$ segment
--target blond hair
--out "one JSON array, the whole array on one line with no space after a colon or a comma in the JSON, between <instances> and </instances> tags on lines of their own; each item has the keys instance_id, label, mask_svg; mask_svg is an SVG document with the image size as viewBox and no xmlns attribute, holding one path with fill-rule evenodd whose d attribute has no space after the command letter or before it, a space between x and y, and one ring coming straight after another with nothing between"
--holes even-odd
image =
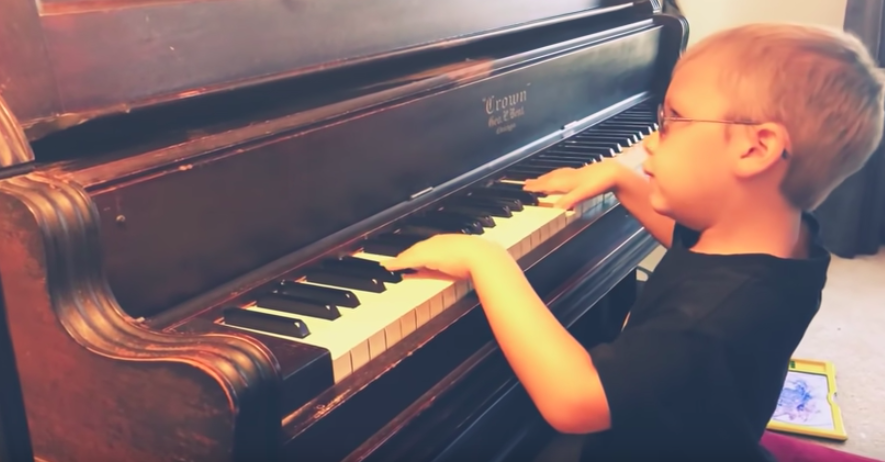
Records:
<instances>
[{"instance_id":1,"label":"blond hair","mask_svg":"<svg viewBox=\"0 0 885 462\"><path fill-rule=\"evenodd\" d=\"M781 192L792 205L803 210L813 210L845 179L860 170L881 142L885 123L883 80L881 72L865 47L856 37L841 31L806 25L782 24L751 24L722 31L707 37L685 53L678 66L707 54L722 58L720 65L723 89L732 101L730 120L779 123L786 128L790 139L788 171L781 185Z\"/></svg>"}]
</instances>

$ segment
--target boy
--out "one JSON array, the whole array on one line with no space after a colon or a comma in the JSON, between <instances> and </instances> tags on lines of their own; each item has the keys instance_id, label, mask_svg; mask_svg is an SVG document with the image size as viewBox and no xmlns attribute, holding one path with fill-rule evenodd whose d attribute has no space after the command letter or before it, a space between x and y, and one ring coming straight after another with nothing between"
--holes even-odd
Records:
<instances>
[{"instance_id":1,"label":"boy","mask_svg":"<svg viewBox=\"0 0 885 462\"><path fill-rule=\"evenodd\" d=\"M559 432L583 435L583 459L598 461L770 461L758 442L776 406L790 357L818 309L830 257L817 241L817 224L806 211L814 209L841 181L861 168L883 137L883 82L871 58L858 41L841 33L798 25L749 25L714 34L688 51L677 65L661 111L659 132L646 140L645 179L610 159L578 170L563 169L526 183L525 190L566 194L559 205L567 207L609 190L669 250L642 292L617 340L586 350L559 324L528 284L520 269L504 250L473 236L441 235L418 244L384 265L390 269L427 268L458 278L471 278L500 347L544 418Z\"/></svg>"}]
</instances>

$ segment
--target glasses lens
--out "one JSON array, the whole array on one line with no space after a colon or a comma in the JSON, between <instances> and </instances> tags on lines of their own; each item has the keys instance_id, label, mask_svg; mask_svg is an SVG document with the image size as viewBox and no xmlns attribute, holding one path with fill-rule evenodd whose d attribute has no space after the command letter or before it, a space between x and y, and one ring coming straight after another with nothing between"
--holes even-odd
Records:
<instances>
[{"instance_id":1,"label":"glasses lens","mask_svg":"<svg viewBox=\"0 0 885 462\"><path fill-rule=\"evenodd\" d=\"M658 130L662 132L663 132L665 128L665 124L664 109L663 105L659 105L658 108L657 114L657 118Z\"/></svg>"}]
</instances>

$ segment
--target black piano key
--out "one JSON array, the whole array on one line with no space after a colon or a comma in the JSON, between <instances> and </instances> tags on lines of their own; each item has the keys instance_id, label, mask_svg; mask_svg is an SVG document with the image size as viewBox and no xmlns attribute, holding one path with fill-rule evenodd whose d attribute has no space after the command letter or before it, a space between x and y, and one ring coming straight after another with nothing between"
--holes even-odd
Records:
<instances>
[{"instance_id":1,"label":"black piano key","mask_svg":"<svg viewBox=\"0 0 885 462\"><path fill-rule=\"evenodd\" d=\"M610 155L624 151L624 146L618 143L612 142L598 142L590 140L582 140L579 142L575 142L559 145L552 151L579 152L586 150L592 150L595 152L602 151L606 156L605 152L611 153Z\"/></svg>"},{"instance_id":2,"label":"black piano key","mask_svg":"<svg viewBox=\"0 0 885 462\"><path fill-rule=\"evenodd\" d=\"M483 234L484 230L482 224L475 220L459 218L448 215L432 213L424 216L414 217L408 220L406 224L422 227L434 228L452 232L470 234Z\"/></svg>"},{"instance_id":3,"label":"black piano key","mask_svg":"<svg viewBox=\"0 0 885 462\"><path fill-rule=\"evenodd\" d=\"M588 150L585 152L580 152L576 151L568 152L551 152L543 154L542 157L549 158L559 158L566 159L570 158L575 159L583 159L597 161L605 157L610 157L615 154L609 150Z\"/></svg>"},{"instance_id":4,"label":"black piano key","mask_svg":"<svg viewBox=\"0 0 885 462\"><path fill-rule=\"evenodd\" d=\"M398 275L400 276L407 273L413 273L414 271L407 269L394 271L390 271L383 267L380 262L347 255L339 257L333 260L338 260L348 262L351 264L368 268L381 268L383 271L393 273L395 276L384 276L387 278L394 279ZM404 235L399 237L405 240ZM391 234L391 236L399 236L395 234ZM393 280L388 282L394 282Z\"/></svg>"},{"instance_id":5,"label":"black piano key","mask_svg":"<svg viewBox=\"0 0 885 462\"><path fill-rule=\"evenodd\" d=\"M398 243L368 240L363 244L363 251L370 254L380 255L384 256L395 257L411 246Z\"/></svg>"},{"instance_id":6,"label":"black piano key","mask_svg":"<svg viewBox=\"0 0 885 462\"><path fill-rule=\"evenodd\" d=\"M547 151L550 152L584 152L589 151L603 153L613 153L620 152L623 148L623 146L615 142L599 142L588 139L573 139L558 145Z\"/></svg>"},{"instance_id":7,"label":"black piano key","mask_svg":"<svg viewBox=\"0 0 885 462\"><path fill-rule=\"evenodd\" d=\"M397 231L403 235L421 237L425 239L442 234L461 234L470 235L475 234L473 230L465 227L459 228L457 227L437 226L414 224L406 224Z\"/></svg>"},{"instance_id":8,"label":"black piano key","mask_svg":"<svg viewBox=\"0 0 885 462\"><path fill-rule=\"evenodd\" d=\"M538 157L528 161L528 164L556 169L563 168L580 168L585 166L592 162L579 159L562 159Z\"/></svg>"},{"instance_id":9,"label":"black piano key","mask_svg":"<svg viewBox=\"0 0 885 462\"><path fill-rule=\"evenodd\" d=\"M618 152L622 151L628 144L617 140L601 140L597 139L591 135L579 135L575 138L567 141L557 146L557 149L562 149L566 150L570 149L591 148L606 148Z\"/></svg>"},{"instance_id":10,"label":"black piano key","mask_svg":"<svg viewBox=\"0 0 885 462\"><path fill-rule=\"evenodd\" d=\"M278 291L259 296L255 303L259 307L299 315L331 320L338 319L341 315L336 305L311 302L292 297L286 296L284 292Z\"/></svg>"},{"instance_id":11,"label":"black piano key","mask_svg":"<svg viewBox=\"0 0 885 462\"><path fill-rule=\"evenodd\" d=\"M364 242L363 247L364 252L372 254L394 257L426 238L422 236L408 236L400 234L388 233L373 237Z\"/></svg>"},{"instance_id":12,"label":"black piano key","mask_svg":"<svg viewBox=\"0 0 885 462\"><path fill-rule=\"evenodd\" d=\"M654 132L654 128L646 123L641 125L637 124L636 126L626 127L624 128L629 128L633 130L636 135L638 139L643 139Z\"/></svg>"},{"instance_id":13,"label":"black piano key","mask_svg":"<svg viewBox=\"0 0 885 462\"><path fill-rule=\"evenodd\" d=\"M626 119L622 119L615 117L599 124L593 127L606 128L611 128L620 129L627 128L631 129L638 128L643 128L649 126L651 121L646 121Z\"/></svg>"},{"instance_id":14,"label":"black piano key","mask_svg":"<svg viewBox=\"0 0 885 462\"><path fill-rule=\"evenodd\" d=\"M306 272L305 277L308 282L357 290L376 293L381 293L387 290L383 281L376 278L339 274L331 271L320 269L313 269Z\"/></svg>"},{"instance_id":15,"label":"black piano key","mask_svg":"<svg viewBox=\"0 0 885 462\"><path fill-rule=\"evenodd\" d=\"M283 280L275 290L284 293L288 296L295 297L303 300L336 305L340 307L354 308L359 306L360 302L357 296L351 291L333 288L322 287L289 280Z\"/></svg>"},{"instance_id":16,"label":"black piano key","mask_svg":"<svg viewBox=\"0 0 885 462\"><path fill-rule=\"evenodd\" d=\"M402 281L402 274L397 272L390 271L383 267L379 262L347 256L338 258L325 260L320 263L323 268L333 272L341 272L341 274L347 274L372 278L376 278L384 282L397 283Z\"/></svg>"},{"instance_id":17,"label":"black piano key","mask_svg":"<svg viewBox=\"0 0 885 462\"><path fill-rule=\"evenodd\" d=\"M482 212L477 210L470 212L454 210L448 207L444 207L435 211L433 215L438 215L444 217L448 217L452 219L472 220L486 228L492 228L496 226L496 223L492 215L486 212Z\"/></svg>"},{"instance_id":18,"label":"black piano key","mask_svg":"<svg viewBox=\"0 0 885 462\"><path fill-rule=\"evenodd\" d=\"M609 129L595 128L590 131L584 133L595 136L599 134L616 139L625 139L632 143L639 142L642 138L638 132L634 130L619 130Z\"/></svg>"},{"instance_id":19,"label":"black piano key","mask_svg":"<svg viewBox=\"0 0 885 462\"><path fill-rule=\"evenodd\" d=\"M502 178L513 181L524 181L537 178L541 175L540 174L509 171L507 171Z\"/></svg>"},{"instance_id":20,"label":"black piano key","mask_svg":"<svg viewBox=\"0 0 885 462\"><path fill-rule=\"evenodd\" d=\"M498 224L495 220L495 215L481 207L471 207L464 205L454 205L446 204L439 208L439 212L448 213L457 213L473 217L478 220L484 226L487 228L494 228Z\"/></svg>"},{"instance_id":21,"label":"black piano key","mask_svg":"<svg viewBox=\"0 0 885 462\"><path fill-rule=\"evenodd\" d=\"M525 191L523 184L507 183L502 183L494 183L494 186L498 188L515 190L520 191ZM528 192L538 198L542 198L547 196L547 194L539 192Z\"/></svg>"},{"instance_id":22,"label":"black piano key","mask_svg":"<svg viewBox=\"0 0 885 462\"><path fill-rule=\"evenodd\" d=\"M554 153L541 154L540 158L544 159L574 161L581 161L588 164L596 162L600 160L605 156L599 153L570 153L566 154Z\"/></svg>"},{"instance_id":23,"label":"black piano key","mask_svg":"<svg viewBox=\"0 0 885 462\"><path fill-rule=\"evenodd\" d=\"M530 174L541 175L546 173L550 171L550 168L540 167L535 167L523 165L517 165L507 169L507 172L512 172Z\"/></svg>"},{"instance_id":24,"label":"black piano key","mask_svg":"<svg viewBox=\"0 0 885 462\"><path fill-rule=\"evenodd\" d=\"M613 154L612 150L601 148L583 147L582 145L581 149L555 150L546 151L539 156L542 158L576 158L580 159L585 158L597 158L600 156L608 156Z\"/></svg>"},{"instance_id":25,"label":"black piano key","mask_svg":"<svg viewBox=\"0 0 885 462\"><path fill-rule=\"evenodd\" d=\"M650 122L630 121L626 120L622 121L617 121L607 122L597 126L598 128L606 130L608 129L623 130L636 130L648 135L647 130L652 129Z\"/></svg>"},{"instance_id":26,"label":"black piano key","mask_svg":"<svg viewBox=\"0 0 885 462\"><path fill-rule=\"evenodd\" d=\"M224 308L223 315L224 323L228 325L250 329L274 334L297 338L306 338L310 333L308 327L302 320L291 318L255 311L249 311L234 307Z\"/></svg>"},{"instance_id":27,"label":"black piano key","mask_svg":"<svg viewBox=\"0 0 885 462\"><path fill-rule=\"evenodd\" d=\"M452 204L465 205L494 206L504 206L511 213L523 210L523 207L521 202L517 200L491 197L471 196L462 196L452 200Z\"/></svg>"},{"instance_id":28,"label":"black piano key","mask_svg":"<svg viewBox=\"0 0 885 462\"><path fill-rule=\"evenodd\" d=\"M625 115L623 116L619 116L613 119L612 118L612 122L619 123L633 123L654 124L657 122L655 117L650 118L645 116L639 115Z\"/></svg>"},{"instance_id":29,"label":"black piano key","mask_svg":"<svg viewBox=\"0 0 885 462\"><path fill-rule=\"evenodd\" d=\"M589 132L584 132L574 138L565 141L564 144L582 144L590 140L594 143L604 142L607 143L615 143L622 146L630 146L636 142L631 138L619 135L609 135L593 131L587 131Z\"/></svg>"},{"instance_id":30,"label":"black piano key","mask_svg":"<svg viewBox=\"0 0 885 462\"><path fill-rule=\"evenodd\" d=\"M610 120L615 121L629 121L642 122L655 123L657 118L656 114L655 116L645 114L635 113L623 113Z\"/></svg>"},{"instance_id":31,"label":"black piano key","mask_svg":"<svg viewBox=\"0 0 885 462\"><path fill-rule=\"evenodd\" d=\"M625 132L631 133L636 131L649 125L647 123L643 123L624 121L608 121L595 126L589 130L607 131L616 132L616 133Z\"/></svg>"},{"instance_id":32,"label":"black piano key","mask_svg":"<svg viewBox=\"0 0 885 462\"><path fill-rule=\"evenodd\" d=\"M488 187L484 188L479 188L469 191L469 197L489 197L506 199L517 200L524 205L538 205L539 202L537 197L528 191L517 190L495 187Z\"/></svg>"},{"instance_id":33,"label":"black piano key","mask_svg":"<svg viewBox=\"0 0 885 462\"><path fill-rule=\"evenodd\" d=\"M484 204L480 203L468 203L453 201L451 203L447 203L443 206L446 210L450 210L468 213L486 213L493 217L500 217L507 218L512 217L512 213L508 206L495 203L488 203Z\"/></svg>"}]
</instances>

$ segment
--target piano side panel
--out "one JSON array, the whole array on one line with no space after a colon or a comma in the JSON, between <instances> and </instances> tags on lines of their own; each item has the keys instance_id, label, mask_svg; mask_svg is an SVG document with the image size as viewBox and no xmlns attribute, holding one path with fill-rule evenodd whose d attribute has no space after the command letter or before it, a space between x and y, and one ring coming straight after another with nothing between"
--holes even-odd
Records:
<instances>
[{"instance_id":1,"label":"piano side panel","mask_svg":"<svg viewBox=\"0 0 885 462\"><path fill-rule=\"evenodd\" d=\"M168 171L92 193L101 214L106 263L111 285L122 306L134 317L149 316L397 205L414 194L482 166L567 124L648 90L654 75L660 29L650 28L469 84L296 135L249 147L205 161L170 167Z\"/></svg>"},{"instance_id":2,"label":"piano side panel","mask_svg":"<svg viewBox=\"0 0 885 462\"><path fill-rule=\"evenodd\" d=\"M454 40L477 33L611 5L629 3L624 0L535 0L499 1L450 0L443 2L404 0L365 1L341 0L238 0L133 2L80 0L45 2L42 20L47 44L58 79L60 95L65 111L76 112L122 109L133 103L178 98L241 82L273 77L318 66L336 65L348 60L382 54L420 45Z\"/></svg>"}]
</instances>

